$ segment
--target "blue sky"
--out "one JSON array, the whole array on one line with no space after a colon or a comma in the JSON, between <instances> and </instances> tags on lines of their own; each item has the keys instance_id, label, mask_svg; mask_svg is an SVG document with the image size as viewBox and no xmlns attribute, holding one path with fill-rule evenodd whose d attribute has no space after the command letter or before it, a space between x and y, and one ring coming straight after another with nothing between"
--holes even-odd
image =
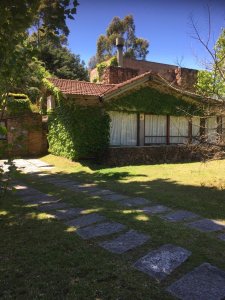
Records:
<instances>
[{"instance_id":1,"label":"blue sky","mask_svg":"<svg viewBox=\"0 0 225 300\"><path fill-rule=\"evenodd\" d=\"M131 13L134 17L136 28L136 36L146 38L150 44L147 60L171 64L177 64L177 61L182 61L181 65L185 67L201 69L201 60L207 58L207 54L200 44L191 37L193 31L190 25L190 15L192 15L197 24L199 31L205 39L208 31L207 4L209 5L211 13L211 32L212 30L211 47L217 39L221 31L221 27L225 27L225 0L188 0L166 0L113 0L109 1L97 0L93 1L89 0L79 0L80 4L77 9L77 14L74 21L69 21L70 34L68 39L69 47L75 54L79 54L83 60L87 63L90 57L94 55L96 51L96 42L100 34L104 34L108 25L114 16L118 16L122 18Z\"/></svg>"}]
</instances>

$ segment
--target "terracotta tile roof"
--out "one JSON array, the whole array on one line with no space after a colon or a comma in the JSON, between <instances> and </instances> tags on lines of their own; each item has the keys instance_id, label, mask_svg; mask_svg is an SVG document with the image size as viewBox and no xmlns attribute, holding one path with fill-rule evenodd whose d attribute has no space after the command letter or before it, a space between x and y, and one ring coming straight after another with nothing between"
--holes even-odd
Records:
<instances>
[{"instance_id":1,"label":"terracotta tile roof","mask_svg":"<svg viewBox=\"0 0 225 300\"><path fill-rule=\"evenodd\" d=\"M114 84L99 84L82 81L72 80L62 79L52 78L47 79L56 86L63 94L80 95L95 96L99 96L105 94L115 86Z\"/></svg>"},{"instance_id":2,"label":"terracotta tile roof","mask_svg":"<svg viewBox=\"0 0 225 300\"><path fill-rule=\"evenodd\" d=\"M147 78L150 76L151 72L147 72L145 73L140 75L126 81L122 83L116 84L100 84L87 82L83 81L71 80L63 79L51 78L47 79L56 86L63 94L72 95L77 95L96 96L100 96L102 97L112 92L119 90L119 89L131 84L139 81L146 77Z\"/></svg>"}]
</instances>

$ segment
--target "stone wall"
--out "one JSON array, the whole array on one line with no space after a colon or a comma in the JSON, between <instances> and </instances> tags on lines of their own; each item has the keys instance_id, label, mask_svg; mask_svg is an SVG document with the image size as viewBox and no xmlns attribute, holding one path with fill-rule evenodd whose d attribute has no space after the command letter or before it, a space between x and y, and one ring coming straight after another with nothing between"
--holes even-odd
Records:
<instances>
[{"instance_id":1,"label":"stone wall","mask_svg":"<svg viewBox=\"0 0 225 300\"><path fill-rule=\"evenodd\" d=\"M115 147L109 148L104 158L104 163L111 166L118 166L131 165L146 164L169 163L189 161L196 161L201 159L201 153L198 153L191 148L184 145L161 145L159 146L154 146L132 147Z\"/></svg>"},{"instance_id":2,"label":"stone wall","mask_svg":"<svg viewBox=\"0 0 225 300\"><path fill-rule=\"evenodd\" d=\"M7 136L5 142L3 139L0 143L0 147L7 144L11 147L3 154L5 158L6 156L17 157L36 156L48 153L47 152L48 147L47 138L47 131L46 127L42 122L42 115L35 113L28 114L17 116L8 117L5 119L6 123L7 131Z\"/></svg>"},{"instance_id":3,"label":"stone wall","mask_svg":"<svg viewBox=\"0 0 225 300\"><path fill-rule=\"evenodd\" d=\"M138 74L138 70L133 69L129 68L124 68L118 67L110 66L106 68L105 68L104 72L101 78L101 83L108 84L116 84L121 83L130 79L137 76Z\"/></svg>"}]
</instances>

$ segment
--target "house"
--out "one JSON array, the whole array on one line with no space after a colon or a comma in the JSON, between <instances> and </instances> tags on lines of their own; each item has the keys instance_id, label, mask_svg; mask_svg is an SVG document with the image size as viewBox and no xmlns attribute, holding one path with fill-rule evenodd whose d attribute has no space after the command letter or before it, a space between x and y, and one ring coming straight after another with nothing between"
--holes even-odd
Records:
<instances>
[{"instance_id":1,"label":"house","mask_svg":"<svg viewBox=\"0 0 225 300\"><path fill-rule=\"evenodd\" d=\"M68 107L67 112L60 120L55 113L55 122L50 128L54 133L53 141L57 143L57 147L50 142L50 149L53 153L73 158L81 158L90 156L95 157L96 151L102 157L104 151L104 160L114 165L137 163L146 163L183 160L196 158L196 154L192 152L191 147L186 147L186 143L195 145L201 137L215 144L224 131L222 116L203 116L203 111L209 102L205 102L200 96L196 96L191 90L187 91L182 90L182 77L175 82L168 81L161 73L168 74L172 72L165 69L161 72L149 71L139 74L136 69L128 68L123 66L115 67L110 66L104 71L103 83L93 83L52 78L48 79L51 85L57 89L61 95L60 103ZM73 111L73 106L89 112L88 118L81 117L71 116L71 123L77 123L72 131L64 117ZM93 122L93 126L89 125L98 114L96 110L100 111L99 116L107 114L110 118L108 124L96 126L99 121ZM55 109L55 97L50 90L48 98L48 108ZM90 150L82 153L76 152L76 148L81 148L85 145ZM187 69L185 74L196 77L196 71ZM75 149L74 155L70 155L65 145L70 140L68 149ZM83 129L82 138L75 139ZM105 144L102 150L97 142ZM92 138L98 131L98 137ZM123 61L120 56L117 61ZM59 135L65 130L65 135ZM66 134L67 140L62 140ZM54 126L59 126L57 131ZM84 127L88 127L85 132ZM101 136L106 138L101 140Z\"/></svg>"}]
</instances>

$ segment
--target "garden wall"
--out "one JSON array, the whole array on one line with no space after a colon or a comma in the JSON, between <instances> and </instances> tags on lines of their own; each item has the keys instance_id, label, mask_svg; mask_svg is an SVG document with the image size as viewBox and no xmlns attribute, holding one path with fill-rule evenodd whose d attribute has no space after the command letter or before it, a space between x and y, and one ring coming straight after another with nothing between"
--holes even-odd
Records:
<instances>
[{"instance_id":1,"label":"garden wall","mask_svg":"<svg viewBox=\"0 0 225 300\"><path fill-rule=\"evenodd\" d=\"M0 141L0 148L2 148L1 155L3 157L17 157L36 156L46 154L48 146L47 139L47 130L42 121L42 116L37 113L27 113L27 114L16 116L9 116L4 120L6 124L7 132L6 139ZM4 147L8 145L8 148Z\"/></svg>"},{"instance_id":2,"label":"garden wall","mask_svg":"<svg viewBox=\"0 0 225 300\"><path fill-rule=\"evenodd\" d=\"M201 159L201 152L192 151L195 149L184 145L158 145L160 146L126 147L113 147L109 148L104 158L104 163L111 166L116 166L144 164L169 163L174 162L172 163L179 162L196 161Z\"/></svg>"}]
</instances>

